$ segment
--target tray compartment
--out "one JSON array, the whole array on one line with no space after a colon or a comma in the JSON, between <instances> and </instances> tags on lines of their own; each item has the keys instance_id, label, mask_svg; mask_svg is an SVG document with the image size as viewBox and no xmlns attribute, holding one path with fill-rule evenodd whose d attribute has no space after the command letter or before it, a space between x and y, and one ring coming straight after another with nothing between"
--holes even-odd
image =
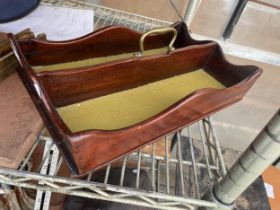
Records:
<instances>
[{"instance_id":1,"label":"tray compartment","mask_svg":"<svg viewBox=\"0 0 280 210\"><path fill-rule=\"evenodd\" d=\"M158 114L182 99L189 94L199 89L211 87L221 89L225 87L204 71L202 70L203 69L179 75L166 79L151 83L124 91L118 92L104 96L76 103L63 107L57 108L58 112L63 120L73 133L74 132L91 129L106 130L114 130L128 127L144 121Z\"/></svg>"}]
</instances>

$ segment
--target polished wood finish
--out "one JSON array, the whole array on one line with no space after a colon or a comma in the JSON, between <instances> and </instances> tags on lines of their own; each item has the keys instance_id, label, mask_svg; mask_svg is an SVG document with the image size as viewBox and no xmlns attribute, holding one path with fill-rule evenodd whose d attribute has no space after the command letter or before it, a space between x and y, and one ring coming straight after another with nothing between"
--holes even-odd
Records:
<instances>
[{"instance_id":1,"label":"polished wood finish","mask_svg":"<svg viewBox=\"0 0 280 210\"><path fill-rule=\"evenodd\" d=\"M172 26L177 29L178 35L175 44L175 50L171 53L126 59L88 67L37 73L32 69L32 65L45 65L66 62L94 57L98 57L138 51L138 42L141 34L126 28L117 26L106 27L79 39L61 42L46 42L34 40L28 41L16 41L13 35L9 35L11 43L20 65L18 72L33 100L55 142L62 153L69 167L74 175L80 175L101 167L124 155L143 147L157 140L161 137L167 135L232 104L240 100L261 74L261 69L255 66L240 66L229 63L225 58L218 44L210 41L197 41L192 39L188 33L188 29L184 23L177 23ZM142 122L124 129L106 131L100 130L88 130L72 133L62 120L56 110L57 107L101 96L135 87L159 80L199 69L201 67L227 88L223 89L206 88L192 93L162 112ZM144 47L148 49L166 46L170 38L170 34L157 36L150 37Z\"/></svg>"}]
</instances>

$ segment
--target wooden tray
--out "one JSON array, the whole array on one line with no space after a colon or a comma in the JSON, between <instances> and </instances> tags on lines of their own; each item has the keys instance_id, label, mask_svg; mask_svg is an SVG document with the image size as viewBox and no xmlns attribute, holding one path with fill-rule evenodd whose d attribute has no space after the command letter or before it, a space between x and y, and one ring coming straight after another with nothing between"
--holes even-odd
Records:
<instances>
[{"instance_id":1,"label":"wooden tray","mask_svg":"<svg viewBox=\"0 0 280 210\"><path fill-rule=\"evenodd\" d=\"M28 41L17 41L12 34L9 35L12 46L20 64L18 72L32 98L50 133L74 175L80 175L109 163L122 156L145 146L168 134L184 127L240 100L261 74L261 69L255 66L240 66L229 63L225 58L219 45L211 41L197 41L192 39L185 24L178 22L170 27L156 30L143 34L118 26L106 27L80 38L72 40L59 42L34 40Z\"/></svg>"}]
</instances>

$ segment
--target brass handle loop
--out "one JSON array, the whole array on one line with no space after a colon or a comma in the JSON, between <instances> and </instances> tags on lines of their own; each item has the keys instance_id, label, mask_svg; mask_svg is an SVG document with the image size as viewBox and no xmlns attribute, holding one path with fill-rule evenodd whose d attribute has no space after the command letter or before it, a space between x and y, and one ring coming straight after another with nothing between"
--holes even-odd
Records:
<instances>
[{"instance_id":1,"label":"brass handle loop","mask_svg":"<svg viewBox=\"0 0 280 210\"><path fill-rule=\"evenodd\" d=\"M168 45L168 52L170 52L174 50L174 49L173 45L176 39L177 35L177 30L175 28L171 27L166 27L162 28L157 28L149 31L143 34L140 39L139 44L140 51L136 54L138 57L142 56L142 55L144 51L144 42L146 37L148 36L155 35L159 35L168 33L172 32L173 34L172 38Z\"/></svg>"}]
</instances>

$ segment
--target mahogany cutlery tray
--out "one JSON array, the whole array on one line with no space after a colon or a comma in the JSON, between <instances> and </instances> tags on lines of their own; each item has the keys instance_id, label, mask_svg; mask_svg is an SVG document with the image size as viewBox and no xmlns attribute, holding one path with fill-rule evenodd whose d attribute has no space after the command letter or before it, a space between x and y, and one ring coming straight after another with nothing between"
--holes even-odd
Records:
<instances>
[{"instance_id":1,"label":"mahogany cutlery tray","mask_svg":"<svg viewBox=\"0 0 280 210\"><path fill-rule=\"evenodd\" d=\"M52 137L74 175L81 175L101 167L123 156L146 146L166 135L176 131L224 108L240 100L260 75L262 70L255 66L247 65L242 66L232 64L226 60L220 47L215 41L196 41L191 38L185 23L179 22L169 27L156 29L143 34L121 26L111 26L100 29L80 38L66 41L43 41L37 40L17 41L13 34L9 35L12 47L20 65L18 72L33 101Z\"/></svg>"}]
</instances>

